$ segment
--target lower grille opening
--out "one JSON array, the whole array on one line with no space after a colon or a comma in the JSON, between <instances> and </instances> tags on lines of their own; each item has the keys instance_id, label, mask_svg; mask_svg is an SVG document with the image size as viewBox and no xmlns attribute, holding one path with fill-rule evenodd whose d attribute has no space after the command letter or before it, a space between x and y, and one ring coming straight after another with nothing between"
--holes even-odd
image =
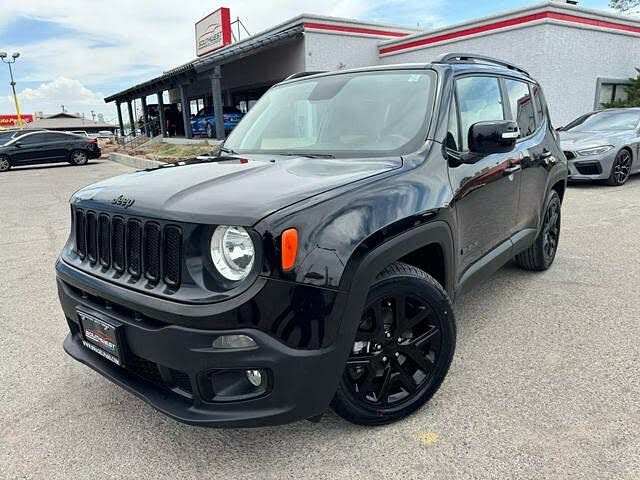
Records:
<instances>
[{"instance_id":1,"label":"lower grille opening","mask_svg":"<svg viewBox=\"0 0 640 480\"><path fill-rule=\"evenodd\" d=\"M575 166L578 171L581 175L601 175L602 171L601 165L597 162L586 162L584 163L576 163Z\"/></svg>"},{"instance_id":2,"label":"lower grille opening","mask_svg":"<svg viewBox=\"0 0 640 480\"><path fill-rule=\"evenodd\" d=\"M126 358L126 363L125 368L133 374L145 380L157 385L163 385L163 381L157 364L148 360L144 359L133 354L129 354Z\"/></svg>"},{"instance_id":3,"label":"lower grille opening","mask_svg":"<svg viewBox=\"0 0 640 480\"><path fill-rule=\"evenodd\" d=\"M173 369L169 369L176 386L185 392L192 395L193 394L193 390L190 378L186 373Z\"/></svg>"}]
</instances>

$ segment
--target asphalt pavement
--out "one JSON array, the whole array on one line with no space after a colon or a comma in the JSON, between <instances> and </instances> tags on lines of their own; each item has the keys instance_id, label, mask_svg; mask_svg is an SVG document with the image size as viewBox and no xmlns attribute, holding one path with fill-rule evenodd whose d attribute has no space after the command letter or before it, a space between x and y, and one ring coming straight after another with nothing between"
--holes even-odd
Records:
<instances>
[{"instance_id":1,"label":"asphalt pavement","mask_svg":"<svg viewBox=\"0 0 640 480\"><path fill-rule=\"evenodd\" d=\"M54 263L68 235L70 216L67 200L78 187L131 170L107 161L95 161L81 168L64 165L15 169L0 176L0 478L75 479L94 478L205 479L401 479L640 479L640 226L640 175L621 188L592 185L572 186L566 194L560 247L554 266L545 273L522 272L511 264L457 302L458 342L454 362L447 378L431 402L408 419L386 427L368 428L350 425L330 412L317 424L304 421L292 425L255 429L205 429L176 423L66 355L61 346L68 329L56 296Z\"/></svg>"}]
</instances>

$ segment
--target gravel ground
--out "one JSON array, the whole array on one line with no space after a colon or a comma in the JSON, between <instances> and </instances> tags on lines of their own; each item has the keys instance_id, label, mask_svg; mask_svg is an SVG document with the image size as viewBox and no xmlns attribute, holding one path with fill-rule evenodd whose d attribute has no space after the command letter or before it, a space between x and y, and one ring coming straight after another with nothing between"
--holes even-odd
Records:
<instances>
[{"instance_id":1,"label":"gravel ground","mask_svg":"<svg viewBox=\"0 0 640 480\"><path fill-rule=\"evenodd\" d=\"M84 167L55 166L14 170L0 176L0 314L0 478L171 478L278 479L335 478L511 478L640 479L640 303L635 300L640 296L640 177L633 178L622 189L589 184L570 188L566 194L561 245L554 267L543 274L522 272L510 265L457 303L458 343L454 363L440 391L425 408L401 423L374 429L353 426L328 413L319 424L303 422L286 426L247 430L218 430L197 428L175 423L64 354L61 343L68 330L58 303L54 279L54 262L68 234L69 214L67 199L80 186L130 170L103 160Z\"/></svg>"}]
</instances>

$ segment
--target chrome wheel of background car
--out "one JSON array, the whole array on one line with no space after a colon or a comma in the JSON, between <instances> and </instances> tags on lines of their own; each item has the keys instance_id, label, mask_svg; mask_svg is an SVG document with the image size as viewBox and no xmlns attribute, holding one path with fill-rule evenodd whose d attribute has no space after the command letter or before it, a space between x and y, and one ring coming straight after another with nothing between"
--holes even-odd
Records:
<instances>
[{"instance_id":1,"label":"chrome wheel of background car","mask_svg":"<svg viewBox=\"0 0 640 480\"><path fill-rule=\"evenodd\" d=\"M441 345L441 328L439 320L429 305L422 300L409 294L401 293L391 297L378 298L367 305L363 314L352 351L347 361L344 378L354 394L361 402L381 408L399 405L413 396L430 379L437 363Z\"/></svg>"},{"instance_id":2,"label":"chrome wheel of background car","mask_svg":"<svg viewBox=\"0 0 640 480\"><path fill-rule=\"evenodd\" d=\"M71 156L71 160L74 165L83 165L87 163L87 157L85 153L80 151L74 151Z\"/></svg>"},{"instance_id":3,"label":"chrome wheel of background car","mask_svg":"<svg viewBox=\"0 0 640 480\"><path fill-rule=\"evenodd\" d=\"M0 172L3 172L9 170L11 166L8 158L4 157L0 157Z\"/></svg>"},{"instance_id":4,"label":"chrome wheel of background car","mask_svg":"<svg viewBox=\"0 0 640 480\"><path fill-rule=\"evenodd\" d=\"M560 203L556 196L551 200L546 211L543 226L543 253L547 261L552 260L555 256L558 245L560 233Z\"/></svg>"},{"instance_id":5,"label":"chrome wheel of background car","mask_svg":"<svg viewBox=\"0 0 640 480\"><path fill-rule=\"evenodd\" d=\"M214 136L214 132L213 128L211 124L207 124L206 129L206 134L208 138L213 138Z\"/></svg>"},{"instance_id":6,"label":"chrome wheel of background car","mask_svg":"<svg viewBox=\"0 0 640 480\"><path fill-rule=\"evenodd\" d=\"M632 158L630 153L626 150L621 150L616 157L613 165L609 184L610 183L614 185L621 185L625 183L628 179L630 174L632 163Z\"/></svg>"}]
</instances>

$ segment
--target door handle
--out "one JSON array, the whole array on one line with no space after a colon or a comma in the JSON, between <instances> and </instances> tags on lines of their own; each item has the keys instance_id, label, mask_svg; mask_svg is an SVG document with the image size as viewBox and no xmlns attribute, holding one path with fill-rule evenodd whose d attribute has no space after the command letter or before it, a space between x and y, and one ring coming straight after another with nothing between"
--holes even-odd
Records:
<instances>
[{"instance_id":1,"label":"door handle","mask_svg":"<svg viewBox=\"0 0 640 480\"><path fill-rule=\"evenodd\" d=\"M504 176L508 176L522 169L522 166L519 164L515 164L517 165L512 165L506 168L503 173Z\"/></svg>"}]
</instances>

